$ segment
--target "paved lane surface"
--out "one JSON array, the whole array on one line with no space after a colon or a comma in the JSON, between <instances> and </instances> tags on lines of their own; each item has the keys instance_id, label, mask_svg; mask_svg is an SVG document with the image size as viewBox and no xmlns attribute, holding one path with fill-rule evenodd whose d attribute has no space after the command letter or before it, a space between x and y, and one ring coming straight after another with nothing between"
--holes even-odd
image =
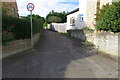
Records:
<instances>
[{"instance_id":1,"label":"paved lane surface","mask_svg":"<svg viewBox=\"0 0 120 80\"><path fill-rule=\"evenodd\" d=\"M91 44L80 42L79 40L75 40L67 37L55 32L49 31L45 30L47 31L44 31L43 35L37 44L38 45L35 45L34 49L23 52L7 58L5 59L3 59L3 77L6 78L117 78L118 76L118 65L117 61L107 56L103 55L101 55L101 52L96 51L92 46Z\"/></svg>"}]
</instances>

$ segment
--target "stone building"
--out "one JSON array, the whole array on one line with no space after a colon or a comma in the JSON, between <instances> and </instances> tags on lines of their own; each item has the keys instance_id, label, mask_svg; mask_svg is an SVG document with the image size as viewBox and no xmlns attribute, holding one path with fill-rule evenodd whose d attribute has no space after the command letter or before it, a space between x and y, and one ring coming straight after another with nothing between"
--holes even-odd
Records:
<instances>
[{"instance_id":1,"label":"stone building","mask_svg":"<svg viewBox=\"0 0 120 80\"><path fill-rule=\"evenodd\" d=\"M11 15L17 17L19 17L18 13L18 9L16 1L12 2L2 2L2 6L3 12L7 14L7 15Z\"/></svg>"},{"instance_id":2,"label":"stone building","mask_svg":"<svg viewBox=\"0 0 120 80\"><path fill-rule=\"evenodd\" d=\"M86 0L82 1L84 0L79 0L79 9L80 7L79 13L82 14L83 14L84 18L85 23L86 22L87 27L92 28L90 29L95 29L95 20L96 16L95 15L97 12L98 8L102 8L102 6L107 4L108 2L110 4L115 1L120 1L118 0Z\"/></svg>"}]
</instances>

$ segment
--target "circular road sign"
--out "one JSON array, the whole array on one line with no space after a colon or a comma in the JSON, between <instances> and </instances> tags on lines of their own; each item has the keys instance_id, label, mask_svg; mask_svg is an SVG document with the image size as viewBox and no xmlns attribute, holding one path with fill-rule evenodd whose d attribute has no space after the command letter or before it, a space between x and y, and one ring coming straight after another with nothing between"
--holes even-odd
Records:
<instances>
[{"instance_id":1,"label":"circular road sign","mask_svg":"<svg viewBox=\"0 0 120 80\"><path fill-rule=\"evenodd\" d=\"M34 9L34 4L30 3L27 5L27 10L29 11L33 11Z\"/></svg>"}]
</instances>

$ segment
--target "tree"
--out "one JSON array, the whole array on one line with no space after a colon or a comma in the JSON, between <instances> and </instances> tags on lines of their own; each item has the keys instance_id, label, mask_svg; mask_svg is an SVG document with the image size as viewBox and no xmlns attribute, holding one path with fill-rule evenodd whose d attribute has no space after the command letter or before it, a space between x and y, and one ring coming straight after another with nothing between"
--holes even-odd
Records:
<instances>
[{"instance_id":1,"label":"tree","mask_svg":"<svg viewBox=\"0 0 120 80\"><path fill-rule=\"evenodd\" d=\"M43 21L44 22L45 22L45 18L38 15L33 14L32 17L36 19L42 19ZM30 19L30 17L31 15L26 16L28 17L23 17L23 19Z\"/></svg>"},{"instance_id":2,"label":"tree","mask_svg":"<svg viewBox=\"0 0 120 80\"><path fill-rule=\"evenodd\" d=\"M49 22L52 23L50 22L55 23L60 23L62 21L60 17L55 16L51 16L48 18L48 22Z\"/></svg>"},{"instance_id":3,"label":"tree","mask_svg":"<svg viewBox=\"0 0 120 80\"><path fill-rule=\"evenodd\" d=\"M61 13L57 12L52 12L54 13L49 13L46 17L46 19L47 23L51 23L48 19L53 16L55 18L55 16L58 17L60 17L55 19L59 19L58 21L60 21L60 23L65 23L67 20L67 16L65 12L59 12ZM60 19L61 17L61 22Z\"/></svg>"}]
</instances>

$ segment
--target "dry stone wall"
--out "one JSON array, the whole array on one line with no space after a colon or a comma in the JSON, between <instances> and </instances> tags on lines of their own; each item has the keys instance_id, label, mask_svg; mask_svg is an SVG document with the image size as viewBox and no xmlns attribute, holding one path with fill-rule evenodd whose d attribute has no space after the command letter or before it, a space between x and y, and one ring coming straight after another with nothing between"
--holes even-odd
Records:
<instances>
[{"instance_id":1,"label":"dry stone wall","mask_svg":"<svg viewBox=\"0 0 120 80\"><path fill-rule=\"evenodd\" d=\"M68 33L72 36L78 38L82 40L86 40L94 44L95 44L96 48L97 48L102 51L112 55L119 56L120 58L119 52L120 54L120 32L118 33L109 32L103 31L90 30L86 30L82 29L84 30L69 30Z\"/></svg>"}]
</instances>

